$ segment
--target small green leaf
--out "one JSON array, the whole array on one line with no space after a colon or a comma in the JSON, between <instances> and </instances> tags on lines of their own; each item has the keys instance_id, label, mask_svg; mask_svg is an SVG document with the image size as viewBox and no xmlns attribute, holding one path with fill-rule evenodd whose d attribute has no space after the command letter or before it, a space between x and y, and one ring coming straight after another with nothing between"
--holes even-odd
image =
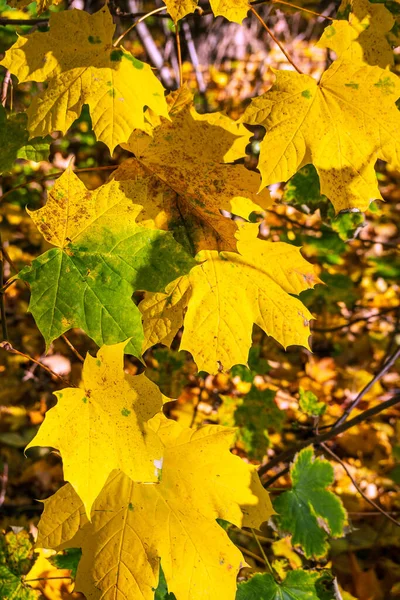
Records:
<instances>
[{"instance_id":1,"label":"small green leaf","mask_svg":"<svg viewBox=\"0 0 400 600\"><path fill-rule=\"evenodd\" d=\"M312 392L308 390L304 390L301 386L299 389L299 404L302 411L308 415L315 417L323 415L325 412L327 407L325 403L319 402L317 396Z\"/></svg>"},{"instance_id":2,"label":"small green leaf","mask_svg":"<svg viewBox=\"0 0 400 600\"><path fill-rule=\"evenodd\" d=\"M318 573L307 572L299 569L289 572L286 578L281 584L274 580L273 576L267 573L254 575L247 582L239 584L236 596L236 600L319 600L316 589L315 584L318 577Z\"/></svg>"},{"instance_id":3,"label":"small green leaf","mask_svg":"<svg viewBox=\"0 0 400 600\"><path fill-rule=\"evenodd\" d=\"M59 569L67 569L71 571L71 575L74 579L76 577L76 573L82 553L81 548L69 548L64 550L49 558L50 562Z\"/></svg>"},{"instance_id":4,"label":"small green leaf","mask_svg":"<svg viewBox=\"0 0 400 600\"><path fill-rule=\"evenodd\" d=\"M342 535L346 514L341 501L337 496L326 488L334 482L334 473L332 465L327 461L319 458L315 458L312 446L304 449L297 455L291 468L292 490L281 494L273 504L278 514L277 520L280 528L292 534L292 543L301 545L307 558L324 556L329 548L327 543L328 535L326 529L319 524L318 518L322 519L333 537L338 537Z\"/></svg>"}]
</instances>

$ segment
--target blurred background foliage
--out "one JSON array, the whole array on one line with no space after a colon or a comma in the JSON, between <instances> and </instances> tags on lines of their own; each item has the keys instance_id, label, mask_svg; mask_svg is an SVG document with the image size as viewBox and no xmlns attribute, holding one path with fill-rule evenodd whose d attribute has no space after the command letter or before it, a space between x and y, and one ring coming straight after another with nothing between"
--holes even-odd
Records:
<instances>
[{"instance_id":1,"label":"blurred background foliage","mask_svg":"<svg viewBox=\"0 0 400 600\"><path fill-rule=\"evenodd\" d=\"M171 348L156 347L146 352L147 373L174 402L168 405L168 416L193 427L209 422L238 427L233 452L256 465L269 459L335 421L400 345L399 248L400 173L379 162L377 169L383 201L374 202L367 213L347 212L336 216L330 202L320 194L318 177L313 166L306 166L285 185L270 186L276 204L264 214L253 214L263 238L298 245L325 284L302 294L302 300L316 318L312 323L312 351L293 346L286 351L255 326L248 368L240 365L215 376L197 372L189 353L179 351L179 333ZM5 298L9 342L27 357L0 350L0 493L1 527L6 533L0 547L0 565L12 563L16 576L28 573L34 590L21 589L19 598L76 598L70 578L79 559L79 550L58 555L31 550L42 506L38 501L54 493L63 484L62 465L57 453L35 448L25 457L23 451L56 398L51 393L66 385L29 359L39 360L58 376L79 383L82 364L70 344L83 356L97 347L78 329L53 343L48 352L31 316L27 312L30 292L21 281L6 287ZM358 492L340 463L332 461L335 472L334 490L349 511L345 537L331 541L329 554L317 561L306 558L301 549L292 547L289 537L281 539L275 527L267 527L259 539L270 562L282 573L292 568L332 568L342 591L343 599L383 600L400 598L400 529L373 508ZM184 79L194 93L198 112L221 110L238 119L251 98L267 90L274 79L270 67L287 69L291 67L254 18L247 18L242 27L219 18L190 16L181 25ZM12 169L1 177L0 227L3 247L5 281L42 252L45 244L25 210L41 208L56 178L73 159L75 168L87 187L94 189L107 180L113 169L128 155L119 147L111 157L107 148L93 137L88 111L84 111L65 137L53 133L49 158L40 162L17 160ZM394 407L338 437L329 445L345 464L367 497L400 519L400 407ZM277 2L258 8L304 73L318 77L333 58L326 50L313 47L327 21ZM169 19L155 17L145 20L126 39L126 45L136 56L155 66L167 90L177 88L178 70L174 28ZM19 33L47 29L47 21L31 26L2 24L5 19L28 19L37 16L34 2L23 11L10 8L0 0L0 54L14 43ZM400 376L395 364L364 396L354 415L400 392ZM227 526L228 533L245 555L249 568L242 574L266 570L266 563L251 533ZM154 2L110 1L119 32L133 22L130 13L152 10ZM15 80L8 88L6 110L23 111L40 84L23 84L17 88ZM298 0L301 6L328 15L336 15L337 3L327 0ZM255 170L262 128L254 128L245 164ZM73 0L68 6L95 12L100 6L98 0ZM286 473L268 488L274 498L291 484ZM126 367L132 374L144 369L137 360L127 357ZM156 598L166 598L166 587L162 580ZM400 11L400 4L390 3L391 11ZM52 10L67 9L66 1ZM7 73L0 72L0 88Z\"/></svg>"}]
</instances>

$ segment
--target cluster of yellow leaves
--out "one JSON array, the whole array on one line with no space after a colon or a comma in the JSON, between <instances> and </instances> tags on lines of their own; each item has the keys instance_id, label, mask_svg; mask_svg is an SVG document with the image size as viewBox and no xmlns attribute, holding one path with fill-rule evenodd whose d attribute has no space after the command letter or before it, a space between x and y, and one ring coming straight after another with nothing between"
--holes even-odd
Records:
<instances>
[{"instance_id":1,"label":"cluster of yellow leaves","mask_svg":"<svg viewBox=\"0 0 400 600\"><path fill-rule=\"evenodd\" d=\"M58 393L58 403L47 414L37 436L28 446L51 446L60 450L63 459L65 479L70 482L46 501L39 527L38 546L55 549L80 546L83 552L78 571L76 589L85 593L87 599L104 597L153 599L158 582L160 560L170 590L178 600L201 599L207 589L209 598L234 597L237 573L245 563L242 555L216 521L218 517L236 525L259 528L273 513L268 494L262 487L255 468L229 452L235 430L218 426L206 426L194 431L164 417L161 412L162 396L158 389L145 375L129 376L123 370L124 344L101 347L96 358L87 355L84 366L82 388L68 388Z\"/></svg>"}]
</instances>

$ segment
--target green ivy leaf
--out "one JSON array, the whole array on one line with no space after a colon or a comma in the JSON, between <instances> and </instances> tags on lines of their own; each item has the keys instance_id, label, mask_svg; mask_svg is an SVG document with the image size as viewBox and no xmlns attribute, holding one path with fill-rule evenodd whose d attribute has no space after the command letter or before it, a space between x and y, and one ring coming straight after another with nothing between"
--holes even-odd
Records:
<instances>
[{"instance_id":1,"label":"green ivy leaf","mask_svg":"<svg viewBox=\"0 0 400 600\"><path fill-rule=\"evenodd\" d=\"M282 493L273 504L278 514L277 520L281 529L292 534L292 543L301 545L307 558L324 556L328 549L328 534L324 527L319 526L318 518L322 518L334 538L342 535L346 514L341 501L337 496L326 488L334 482L334 473L332 465L328 461L314 457L312 446L302 450L296 457L291 467L292 490Z\"/></svg>"},{"instance_id":2,"label":"green ivy leaf","mask_svg":"<svg viewBox=\"0 0 400 600\"><path fill-rule=\"evenodd\" d=\"M315 585L318 574L304 571L300 569L289 572L286 578L281 584L276 581L271 574L257 574L250 578L247 582L239 584L236 596L236 600L319 600Z\"/></svg>"},{"instance_id":3,"label":"green ivy leaf","mask_svg":"<svg viewBox=\"0 0 400 600\"><path fill-rule=\"evenodd\" d=\"M9 171L18 157L37 162L48 159L51 136L45 138L39 137L29 140L29 135L26 128L27 122L27 116L24 112L12 115L7 119L5 109L0 104L0 145L1 149L0 162L0 173Z\"/></svg>"},{"instance_id":4,"label":"green ivy leaf","mask_svg":"<svg viewBox=\"0 0 400 600\"><path fill-rule=\"evenodd\" d=\"M315 417L323 415L325 412L327 407L324 402L320 402L315 394L308 390L304 390L301 386L299 389L299 404L302 411L308 415Z\"/></svg>"}]
</instances>

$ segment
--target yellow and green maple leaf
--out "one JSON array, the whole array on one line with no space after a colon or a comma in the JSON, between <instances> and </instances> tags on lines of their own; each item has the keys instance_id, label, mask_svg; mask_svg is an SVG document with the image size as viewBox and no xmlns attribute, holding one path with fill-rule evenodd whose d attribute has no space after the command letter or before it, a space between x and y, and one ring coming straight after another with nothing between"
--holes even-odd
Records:
<instances>
[{"instance_id":1,"label":"yellow and green maple leaf","mask_svg":"<svg viewBox=\"0 0 400 600\"><path fill-rule=\"evenodd\" d=\"M188 272L195 262L173 238L171 233L137 225L136 217L147 202L148 189L143 181L112 181L89 192L70 167L55 183L43 208L29 214L48 243L56 247L45 252L19 273L19 277L31 285L31 298L29 308L48 346L55 339L73 327L81 328L99 345L116 343L132 337L126 351L141 357L143 334L140 312L132 300L134 290L164 291L166 286L178 276Z\"/></svg>"},{"instance_id":2,"label":"yellow and green maple leaf","mask_svg":"<svg viewBox=\"0 0 400 600\"><path fill-rule=\"evenodd\" d=\"M184 326L180 349L190 351L199 369L215 374L220 365L227 370L237 363L246 364L251 343L252 330L255 323L285 347L296 344L308 347L310 313L298 298L292 297L320 282L312 266L302 256L299 249L282 242L268 242L257 238L258 224L243 223L237 234L237 253L229 252L202 251L197 256L198 265L191 270L189 275L170 284L165 294L147 294L140 306L144 320L145 349L156 342L170 343L180 326ZM184 315L185 303L188 309Z\"/></svg>"}]
</instances>

